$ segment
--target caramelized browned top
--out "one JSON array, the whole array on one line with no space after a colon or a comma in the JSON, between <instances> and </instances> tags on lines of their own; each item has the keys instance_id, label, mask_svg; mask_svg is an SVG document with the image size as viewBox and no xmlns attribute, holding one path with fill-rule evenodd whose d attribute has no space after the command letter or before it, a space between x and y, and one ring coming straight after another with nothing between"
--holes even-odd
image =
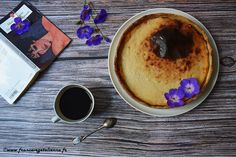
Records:
<instances>
[{"instance_id":1,"label":"caramelized browned top","mask_svg":"<svg viewBox=\"0 0 236 157\"><path fill-rule=\"evenodd\" d=\"M175 20L174 22L170 24L162 25L158 31L153 33L150 40L151 44L150 43L152 51L154 51L154 52L158 57L172 59L172 60L185 57L191 52L194 44L193 41L193 35L194 33L192 27L186 27L182 22ZM164 55L161 55L160 52L160 47L158 43L156 42L156 38L159 38L157 37L162 37L166 45L166 51Z\"/></svg>"},{"instance_id":2,"label":"caramelized browned top","mask_svg":"<svg viewBox=\"0 0 236 157\"><path fill-rule=\"evenodd\" d=\"M140 46L140 51L149 52L143 56L146 61L146 66L148 69L153 68L159 69L159 73L156 75L156 79L161 78L166 71L170 72L168 76L173 79L176 78L176 72L180 73L184 73L190 70L193 66L197 66L201 57L197 55L203 55L208 56L208 51L206 47L206 42L202 34L194 27L188 23L184 23L181 21L165 17L169 15L165 13L162 17L166 18L164 23L158 29L151 32L149 36L145 39L143 41ZM160 46L153 41L153 37L157 35L163 36L165 38L167 47L167 51L164 57L161 57L159 51ZM130 37L130 30L126 37L121 42L120 48L118 53L121 53L123 45ZM150 15L143 18L147 20L156 16ZM143 19L140 19L140 22L144 23ZM205 69L206 71L209 69Z\"/></svg>"}]
</instances>

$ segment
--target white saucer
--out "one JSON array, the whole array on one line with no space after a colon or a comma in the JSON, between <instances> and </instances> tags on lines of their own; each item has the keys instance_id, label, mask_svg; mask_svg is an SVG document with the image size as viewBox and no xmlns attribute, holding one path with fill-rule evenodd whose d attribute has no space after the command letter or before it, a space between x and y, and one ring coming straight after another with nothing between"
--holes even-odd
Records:
<instances>
[{"instance_id":1,"label":"white saucer","mask_svg":"<svg viewBox=\"0 0 236 157\"><path fill-rule=\"evenodd\" d=\"M184 12L175 9L165 8L157 8L155 9L151 9L140 13L132 17L123 24L116 33L110 46L108 57L108 65L110 77L114 86L116 90L119 94L129 105L138 110L146 114L159 117L169 117L179 115L187 112L191 110L196 107L204 101L210 93L214 86L216 82L218 76L219 70L219 57L217 47L213 38L210 33L202 23L192 16ZM146 106L137 101L128 94L123 88L119 81L117 76L115 72L115 66L114 64L118 45L121 38L126 29L137 20L146 15L152 14L156 14L157 13L167 13L179 15L183 16L194 22L204 30L208 36L211 45L213 50L213 71L212 76L204 92L195 100L181 107L166 109L157 109Z\"/></svg>"}]
</instances>

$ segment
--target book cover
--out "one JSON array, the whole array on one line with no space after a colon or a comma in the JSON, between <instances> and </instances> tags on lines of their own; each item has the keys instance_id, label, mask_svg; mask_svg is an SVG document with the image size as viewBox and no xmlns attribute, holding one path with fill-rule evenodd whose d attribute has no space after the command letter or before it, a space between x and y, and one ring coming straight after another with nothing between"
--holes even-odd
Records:
<instances>
[{"instance_id":1,"label":"book cover","mask_svg":"<svg viewBox=\"0 0 236 157\"><path fill-rule=\"evenodd\" d=\"M23 1L12 11L2 19L0 21L0 32L11 42L23 53L37 66L42 69L46 68L62 51L71 41L71 39L58 28L50 21L38 10L27 1ZM23 20L27 19L30 23L28 31L20 35L16 34L15 32L11 30L11 25L13 24L16 17L20 17Z\"/></svg>"},{"instance_id":2,"label":"book cover","mask_svg":"<svg viewBox=\"0 0 236 157\"><path fill-rule=\"evenodd\" d=\"M72 40L49 20L38 10L31 4L27 1L23 1L8 14L0 20L0 73L1 77L0 82L0 94L7 102L11 104L15 102L18 97L22 94L36 77L40 71L48 67L57 56L68 46L71 41ZM25 21L28 27L23 27L25 23ZM18 29L22 27L23 29Z\"/></svg>"}]
</instances>

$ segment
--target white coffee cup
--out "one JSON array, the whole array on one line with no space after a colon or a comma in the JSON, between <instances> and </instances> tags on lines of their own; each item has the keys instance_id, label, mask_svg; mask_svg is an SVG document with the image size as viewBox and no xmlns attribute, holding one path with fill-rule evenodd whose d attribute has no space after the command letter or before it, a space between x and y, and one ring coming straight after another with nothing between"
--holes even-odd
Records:
<instances>
[{"instance_id":1,"label":"white coffee cup","mask_svg":"<svg viewBox=\"0 0 236 157\"><path fill-rule=\"evenodd\" d=\"M68 85L59 90L58 94L56 96L54 104L54 110L56 115L50 120L54 123L55 123L59 121L62 121L68 123L74 123L78 122L76 123L82 122L88 118L91 114L94 108L95 101L93 96L89 89L81 85L75 84L71 85ZM90 98L92 102L91 103L90 108L87 114L83 118L75 120L70 119L63 115L63 114L59 106L62 95L71 88L78 88L82 89L87 93Z\"/></svg>"}]
</instances>

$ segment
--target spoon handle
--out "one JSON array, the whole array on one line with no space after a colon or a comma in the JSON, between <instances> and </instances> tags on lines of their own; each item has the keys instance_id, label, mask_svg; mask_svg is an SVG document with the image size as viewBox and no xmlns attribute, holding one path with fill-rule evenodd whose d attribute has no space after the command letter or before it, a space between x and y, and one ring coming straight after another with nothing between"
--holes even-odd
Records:
<instances>
[{"instance_id":1,"label":"spoon handle","mask_svg":"<svg viewBox=\"0 0 236 157\"><path fill-rule=\"evenodd\" d=\"M101 126L95 130L84 136L81 136L80 138L80 142L81 142L87 138L87 137L100 130L104 128L103 124L102 126Z\"/></svg>"}]
</instances>

